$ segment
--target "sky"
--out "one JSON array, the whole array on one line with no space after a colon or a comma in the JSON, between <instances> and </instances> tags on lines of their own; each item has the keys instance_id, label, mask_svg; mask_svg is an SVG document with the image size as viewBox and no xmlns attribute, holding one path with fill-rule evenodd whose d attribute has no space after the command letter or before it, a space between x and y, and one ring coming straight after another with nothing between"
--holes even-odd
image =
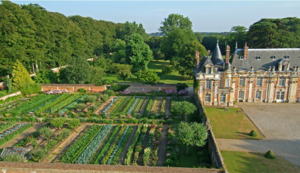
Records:
<instances>
[{"instance_id":1,"label":"sky","mask_svg":"<svg viewBox=\"0 0 300 173\"><path fill-rule=\"evenodd\" d=\"M67 16L76 15L93 18L99 20L111 21L117 23L133 22L142 23L147 33L159 32L158 29L161 25L161 22L170 14L174 13L184 15L182 16L187 17L193 22L193 32L229 32L232 26L240 25L249 28L249 26L263 18L271 18L300 17L300 1L56 1L20 1L10 0L17 4L23 4L36 3L43 7L49 11L62 13Z\"/></svg>"}]
</instances>

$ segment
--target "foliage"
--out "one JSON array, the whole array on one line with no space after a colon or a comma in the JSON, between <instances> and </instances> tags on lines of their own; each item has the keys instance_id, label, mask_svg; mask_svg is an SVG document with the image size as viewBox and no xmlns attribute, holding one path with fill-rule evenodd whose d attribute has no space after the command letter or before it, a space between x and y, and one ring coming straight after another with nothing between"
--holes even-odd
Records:
<instances>
[{"instance_id":1,"label":"foliage","mask_svg":"<svg viewBox=\"0 0 300 173\"><path fill-rule=\"evenodd\" d=\"M29 95L29 96L34 93L40 92L41 90L41 85L39 84L34 83L30 82L30 80L28 77L25 81L24 85L20 88L22 94L25 95Z\"/></svg>"},{"instance_id":2,"label":"foliage","mask_svg":"<svg viewBox=\"0 0 300 173\"><path fill-rule=\"evenodd\" d=\"M63 94L59 96L52 100L47 102L44 106L40 107L33 112L36 114L43 112L47 110L53 106L69 97L73 95L67 94Z\"/></svg>"},{"instance_id":3,"label":"foliage","mask_svg":"<svg viewBox=\"0 0 300 173\"><path fill-rule=\"evenodd\" d=\"M78 158L75 162L76 164L81 163L79 164L84 164L88 162L89 159L96 150L97 148L101 143L110 130L111 130L112 126L110 125L105 125L101 130L94 138L89 144L84 151L80 154Z\"/></svg>"},{"instance_id":4,"label":"foliage","mask_svg":"<svg viewBox=\"0 0 300 173\"><path fill-rule=\"evenodd\" d=\"M178 29L187 30L192 30L192 23L188 17L184 17L183 15L177 14L169 14L168 18L165 18L163 22L162 21L163 26L160 27L159 30L160 31L164 34L166 34L178 28Z\"/></svg>"},{"instance_id":5,"label":"foliage","mask_svg":"<svg viewBox=\"0 0 300 173\"><path fill-rule=\"evenodd\" d=\"M125 165L130 165L132 156L133 156L133 150L139 138L139 137L141 130L142 126L143 128L142 124L139 124L137 129L135 133L131 143L129 147L128 148L126 156L125 161L124 160Z\"/></svg>"},{"instance_id":6,"label":"foliage","mask_svg":"<svg viewBox=\"0 0 300 173\"><path fill-rule=\"evenodd\" d=\"M90 66L86 59L87 58L81 57L76 57L78 58L74 58L65 70L62 70L61 80L62 80L67 83L73 84L80 83L78 84L82 84L85 82L90 80L91 73L92 71Z\"/></svg>"},{"instance_id":7,"label":"foliage","mask_svg":"<svg viewBox=\"0 0 300 173\"><path fill-rule=\"evenodd\" d=\"M256 131L252 130L249 135L253 137L257 137L257 135Z\"/></svg>"},{"instance_id":8,"label":"foliage","mask_svg":"<svg viewBox=\"0 0 300 173\"><path fill-rule=\"evenodd\" d=\"M92 67L91 70L91 75L89 83L94 84L99 83L97 82L102 81L102 77L103 77L105 73L103 68L97 67Z\"/></svg>"},{"instance_id":9,"label":"foliage","mask_svg":"<svg viewBox=\"0 0 300 173\"><path fill-rule=\"evenodd\" d=\"M8 89L8 92L9 94L12 90L12 83L9 77L6 77L6 85Z\"/></svg>"},{"instance_id":10,"label":"foliage","mask_svg":"<svg viewBox=\"0 0 300 173\"><path fill-rule=\"evenodd\" d=\"M103 93L108 95L109 97L114 95L114 91L109 89L108 89L103 92Z\"/></svg>"},{"instance_id":11,"label":"foliage","mask_svg":"<svg viewBox=\"0 0 300 173\"><path fill-rule=\"evenodd\" d=\"M87 98L88 96L89 95L85 95L81 97L65 107L59 111L59 115L65 114L65 113L67 110L75 108L75 107L78 103L83 102L83 100ZM96 96L92 96L95 97L95 101L96 100Z\"/></svg>"},{"instance_id":12,"label":"foliage","mask_svg":"<svg viewBox=\"0 0 300 173\"><path fill-rule=\"evenodd\" d=\"M75 94L70 97L69 97L61 102L50 108L50 112L53 113L64 107L69 104L72 103L72 102L80 97L79 93L77 93Z\"/></svg>"},{"instance_id":13,"label":"foliage","mask_svg":"<svg viewBox=\"0 0 300 173\"><path fill-rule=\"evenodd\" d=\"M33 78L36 83L49 84L54 83L58 81L58 73L54 73L51 69L40 69Z\"/></svg>"},{"instance_id":14,"label":"foliage","mask_svg":"<svg viewBox=\"0 0 300 173\"><path fill-rule=\"evenodd\" d=\"M0 135L0 146L7 142L13 138L17 135L22 133L29 128L33 126L33 123L22 123L7 131L6 131Z\"/></svg>"},{"instance_id":15,"label":"foliage","mask_svg":"<svg viewBox=\"0 0 300 173\"><path fill-rule=\"evenodd\" d=\"M271 150L269 150L264 156L267 158L271 159L275 159L275 155L273 151Z\"/></svg>"},{"instance_id":16,"label":"foliage","mask_svg":"<svg viewBox=\"0 0 300 173\"><path fill-rule=\"evenodd\" d=\"M177 140L187 146L187 156L188 154L188 146L194 146L192 145L201 146L205 145L208 133L207 132L206 126L202 125L204 124L199 124L195 122L191 123L181 122L178 127L178 128L175 133L176 133L176 136Z\"/></svg>"},{"instance_id":17,"label":"foliage","mask_svg":"<svg viewBox=\"0 0 300 173\"><path fill-rule=\"evenodd\" d=\"M55 118L57 119L52 119L51 121L51 125L59 128L62 128L63 126L66 121L66 119L64 118Z\"/></svg>"},{"instance_id":18,"label":"foliage","mask_svg":"<svg viewBox=\"0 0 300 173\"><path fill-rule=\"evenodd\" d=\"M154 70L146 70L144 71L139 71L136 75L136 76L138 80L138 81L143 82L153 82L155 83L159 81L160 79L157 74Z\"/></svg>"},{"instance_id":19,"label":"foliage","mask_svg":"<svg viewBox=\"0 0 300 173\"><path fill-rule=\"evenodd\" d=\"M123 91L130 87L130 85L111 85L111 89L116 92Z\"/></svg>"},{"instance_id":20,"label":"foliage","mask_svg":"<svg viewBox=\"0 0 300 173\"><path fill-rule=\"evenodd\" d=\"M23 162L23 160L22 156L21 156L17 154L8 154L10 155L6 155L1 157L1 161L12 162Z\"/></svg>"},{"instance_id":21,"label":"foliage","mask_svg":"<svg viewBox=\"0 0 300 173\"><path fill-rule=\"evenodd\" d=\"M123 26L121 31L119 33L121 39L124 40L128 40L130 36L134 35L132 34L137 34L142 35L140 36L144 39L142 40L146 40L148 39L148 35L146 34L145 29L144 29L142 24L138 24L134 21L135 22L131 23L127 21L126 21Z\"/></svg>"},{"instance_id":22,"label":"foliage","mask_svg":"<svg viewBox=\"0 0 300 173\"><path fill-rule=\"evenodd\" d=\"M105 94L101 94L100 97L102 101L106 101L109 97L109 95Z\"/></svg>"},{"instance_id":23,"label":"foliage","mask_svg":"<svg viewBox=\"0 0 300 173\"><path fill-rule=\"evenodd\" d=\"M50 138L53 133L52 130L51 132L49 127L43 127L39 130L38 134L39 132L39 136L42 136L47 139Z\"/></svg>"},{"instance_id":24,"label":"foliage","mask_svg":"<svg viewBox=\"0 0 300 173\"><path fill-rule=\"evenodd\" d=\"M123 65L127 68L122 69L117 73L119 77L123 79L125 81L129 78L133 76L131 72L132 66L133 65Z\"/></svg>"},{"instance_id":25,"label":"foliage","mask_svg":"<svg viewBox=\"0 0 300 173\"><path fill-rule=\"evenodd\" d=\"M76 109L78 109L82 111L83 110L87 107L86 106L84 103L81 103L76 105Z\"/></svg>"},{"instance_id":26,"label":"foliage","mask_svg":"<svg viewBox=\"0 0 300 173\"><path fill-rule=\"evenodd\" d=\"M153 138L154 140L154 135L156 127L157 126L152 125L149 131L148 142L147 140L146 146L144 150L143 159L143 165L146 166L148 165L149 159L151 153Z\"/></svg>"},{"instance_id":27,"label":"foliage","mask_svg":"<svg viewBox=\"0 0 300 173\"><path fill-rule=\"evenodd\" d=\"M0 126L0 132L1 132L10 127L11 127L17 123L15 122L8 122L6 123L1 123Z\"/></svg>"},{"instance_id":28,"label":"foliage","mask_svg":"<svg viewBox=\"0 0 300 173\"><path fill-rule=\"evenodd\" d=\"M78 119L71 119L68 123L69 128L72 129L76 128L80 123L80 120Z\"/></svg>"},{"instance_id":29,"label":"foliage","mask_svg":"<svg viewBox=\"0 0 300 173\"><path fill-rule=\"evenodd\" d=\"M91 106L87 109L93 112L96 111L97 107L98 106L92 105L94 106Z\"/></svg>"},{"instance_id":30,"label":"foliage","mask_svg":"<svg viewBox=\"0 0 300 173\"><path fill-rule=\"evenodd\" d=\"M195 54L197 50L199 52L199 56L200 60L204 55L207 55L207 52L204 46L202 45L197 41L189 41L191 42L186 43L180 51L179 56L178 60L177 58L178 63L175 67L179 72L182 75L194 76L194 70L193 72L195 65Z\"/></svg>"},{"instance_id":31,"label":"foliage","mask_svg":"<svg viewBox=\"0 0 300 173\"><path fill-rule=\"evenodd\" d=\"M143 39L141 35L137 34L132 34L134 35L131 35L129 40L126 45L126 63L133 65L133 71L145 70L148 68L148 64L152 59L152 52L147 44L145 44Z\"/></svg>"},{"instance_id":32,"label":"foliage","mask_svg":"<svg viewBox=\"0 0 300 173\"><path fill-rule=\"evenodd\" d=\"M184 90L188 88L188 85L185 83L180 83L176 84L176 89L177 91Z\"/></svg>"},{"instance_id":33,"label":"foliage","mask_svg":"<svg viewBox=\"0 0 300 173\"><path fill-rule=\"evenodd\" d=\"M18 60L16 60L16 62L13 68L12 77L12 89L19 89L23 87L23 86L27 84L28 85L32 84L33 82L28 72L21 62Z\"/></svg>"},{"instance_id":34,"label":"foliage","mask_svg":"<svg viewBox=\"0 0 300 173\"><path fill-rule=\"evenodd\" d=\"M93 95L90 95L85 98L85 102L92 103L94 103L96 101L97 97Z\"/></svg>"},{"instance_id":35,"label":"foliage","mask_svg":"<svg viewBox=\"0 0 300 173\"><path fill-rule=\"evenodd\" d=\"M190 114L194 113L197 109L195 105L186 101L182 101L184 102L175 102L171 107L171 111L173 115L180 115L182 118L183 121L184 116Z\"/></svg>"},{"instance_id":36,"label":"foliage","mask_svg":"<svg viewBox=\"0 0 300 173\"><path fill-rule=\"evenodd\" d=\"M173 71L172 67L168 66L164 66L162 70L162 73L165 74L171 74Z\"/></svg>"}]
</instances>

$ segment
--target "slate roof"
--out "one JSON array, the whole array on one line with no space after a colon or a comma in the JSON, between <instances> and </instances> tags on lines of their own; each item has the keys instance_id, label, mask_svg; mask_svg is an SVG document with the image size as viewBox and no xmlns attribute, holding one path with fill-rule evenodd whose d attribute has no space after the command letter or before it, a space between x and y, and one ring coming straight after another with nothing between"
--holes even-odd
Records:
<instances>
[{"instance_id":1,"label":"slate roof","mask_svg":"<svg viewBox=\"0 0 300 173\"><path fill-rule=\"evenodd\" d=\"M219 47L219 43L217 42L216 48L215 48L213 53L211 59L214 65L217 64L223 64L224 62L222 55L222 54Z\"/></svg>"},{"instance_id":2,"label":"slate roof","mask_svg":"<svg viewBox=\"0 0 300 173\"><path fill-rule=\"evenodd\" d=\"M237 70L246 70L250 71L253 66L255 71L260 69L265 70L269 70L267 69L271 66L275 66L276 71L278 68L278 62L281 60L285 60L284 56L289 56L288 61L291 62L290 66L290 70L292 70L293 66L300 66L300 48L275 48L271 49L248 49L248 52L247 59L239 59L240 56L244 56L244 49L237 49L233 55L230 60L231 66L231 68L236 67ZM275 59L270 58L275 55ZM260 59L255 58L260 56Z\"/></svg>"},{"instance_id":3,"label":"slate roof","mask_svg":"<svg viewBox=\"0 0 300 173\"><path fill-rule=\"evenodd\" d=\"M213 64L211 60L212 59L208 57L210 56L205 56L200 60L199 65L199 71L198 72L206 73L205 72L205 66L208 64L214 65Z\"/></svg>"}]
</instances>

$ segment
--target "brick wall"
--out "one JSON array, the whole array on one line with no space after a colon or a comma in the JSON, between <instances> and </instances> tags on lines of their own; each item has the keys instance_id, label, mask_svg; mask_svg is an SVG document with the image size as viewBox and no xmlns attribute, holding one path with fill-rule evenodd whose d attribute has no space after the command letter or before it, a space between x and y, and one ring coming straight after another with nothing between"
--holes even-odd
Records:
<instances>
[{"instance_id":1,"label":"brick wall","mask_svg":"<svg viewBox=\"0 0 300 173\"><path fill-rule=\"evenodd\" d=\"M82 88L86 90L90 90L97 91L97 92L104 91L106 90L106 86L97 86L93 84L42 84L42 91L47 91L51 89L56 90L54 89L58 89L62 90L66 89L71 92L75 92Z\"/></svg>"}]
</instances>

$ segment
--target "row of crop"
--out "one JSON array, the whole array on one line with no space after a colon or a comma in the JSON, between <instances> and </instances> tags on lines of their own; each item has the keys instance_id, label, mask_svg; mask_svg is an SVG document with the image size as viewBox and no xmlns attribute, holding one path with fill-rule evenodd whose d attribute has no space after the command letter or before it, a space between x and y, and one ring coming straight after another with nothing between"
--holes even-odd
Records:
<instances>
[{"instance_id":1,"label":"row of crop","mask_svg":"<svg viewBox=\"0 0 300 173\"><path fill-rule=\"evenodd\" d=\"M15 122L9 122L5 123L1 123L0 128L0 132L4 131L5 130L10 127L11 127L17 123Z\"/></svg>"},{"instance_id":2,"label":"row of crop","mask_svg":"<svg viewBox=\"0 0 300 173\"><path fill-rule=\"evenodd\" d=\"M139 113L141 116L144 112L147 106L150 99L151 98L147 98L143 103L139 111Z\"/></svg>"},{"instance_id":3,"label":"row of crop","mask_svg":"<svg viewBox=\"0 0 300 173\"><path fill-rule=\"evenodd\" d=\"M119 98L120 98L119 96L111 100L111 103L101 112L106 113L107 111L108 113L111 112L109 110L111 110L111 108L116 102L119 102ZM109 111L109 112L108 111Z\"/></svg>"},{"instance_id":4,"label":"row of crop","mask_svg":"<svg viewBox=\"0 0 300 173\"><path fill-rule=\"evenodd\" d=\"M165 114L165 108L167 100L167 99L168 98L164 97L162 103L161 102L160 114Z\"/></svg>"},{"instance_id":5,"label":"row of crop","mask_svg":"<svg viewBox=\"0 0 300 173\"><path fill-rule=\"evenodd\" d=\"M108 161L108 165L113 164L113 165L118 164L118 163L123 152L125 147L127 144L127 143L131 136L132 132L134 128L134 126L127 126L125 131L123 135L119 141ZM127 129L127 133L126 131Z\"/></svg>"},{"instance_id":6,"label":"row of crop","mask_svg":"<svg viewBox=\"0 0 300 173\"><path fill-rule=\"evenodd\" d=\"M135 107L136 109L136 105L140 102L140 99L138 98L136 98L133 103L130 107L128 111L127 110L127 114L130 114L134 109Z\"/></svg>"},{"instance_id":7,"label":"row of crop","mask_svg":"<svg viewBox=\"0 0 300 173\"><path fill-rule=\"evenodd\" d=\"M146 99L140 98L139 98L137 103L136 104L136 105L133 109L131 113L131 115L135 115L136 112L138 112L142 104L145 100Z\"/></svg>"},{"instance_id":8,"label":"row of crop","mask_svg":"<svg viewBox=\"0 0 300 173\"><path fill-rule=\"evenodd\" d=\"M151 110L153 101L153 97L151 97L148 102L147 106L143 114L143 116L148 116L149 111Z\"/></svg>"},{"instance_id":9,"label":"row of crop","mask_svg":"<svg viewBox=\"0 0 300 173\"><path fill-rule=\"evenodd\" d=\"M169 130L167 132L167 136L168 140L167 149L166 160L164 164L164 166L170 167L171 166L179 167L179 159L180 147L178 142L175 136L175 132L176 128L174 126L170 126Z\"/></svg>"},{"instance_id":10,"label":"row of crop","mask_svg":"<svg viewBox=\"0 0 300 173\"><path fill-rule=\"evenodd\" d=\"M146 138L147 133L148 129L148 124L144 124L143 127L142 132L141 130L141 134L138 141L135 146L134 151L134 155L132 164L135 165L137 165L138 158L143 149L143 144Z\"/></svg>"},{"instance_id":11,"label":"row of crop","mask_svg":"<svg viewBox=\"0 0 300 173\"><path fill-rule=\"evenodd\" d=\"M113 152L113 150L117 144L117 143L123 134L124 130L125 132L126 126L123 126L118 134L112 143L104 156L101 161L101 164L107 164L107 160L108 161L110 157L112 152Z\"/></svg>"},{"instance_id":12,"label":"row of crop","mask_svg":"<svg viewBox=\"0 0 300 173\"><path fill-rule=\"evenodd\" d=\"M151 152L152 148L152 144L154 137L154 135L156 127L155 125L151 125L150 127L148 139L146 146L145 150L144 148L143 161L143 165L146 166L148 165L149 159Z\"/></svg>"},{"instance_id":13,"label":"row of crop","mask_svg":"<svg viewBox=\"0 0 300 173\"><path fill-rule=\"evenodd\" d=\"M0 142L0 146L2 145L13 138L15 137L13 136L15 136L22 133L29 128L33 126L33 123L25 123L21 124L21 126L17 128L13 128L16 130L11 129L12 132L8 134L3 137L1 137Z\"/></svg>"},{"instance_id":14,"label":"row of crop","mask_svg":"<svg viewBox=\"0 0 300 173\"><path fill-rule=\"evenodd\" d=\"M137 129L135 133L132 141L129 147L128 148L126 156L124 163L126 165L130 165L132 156L133 156L133 151L136 144L138 140L140 135L141 129L144 126L141 124L139 124Z\"/></svg>"},{"instance_id":15,"label":"row of crop","mask_svg":"<svg viewBox=\"0 0 300 173\"><path fill-rule=\"evenodd\" d=\"M131 98L132 97L124 97L123 101L119 104L117 105L115 109L113 109L111 113L121 113L125 108L128 104L128 103Z\"/></svg>"},{"instance_id":16,"label":"row of crop","mask_svg":"<svg viewBox=\"0 0 300 173\"><path fill-rule=\"evenodd\" d=\"M115 138L117 133L119 130L121 126L119 125L117 125L114 130L112 134L111 133L110 137L104 146L101 151L98 155L94 162L94 164L96 164L100 163L100 162L106 153L112 143Z\"/></svg>"},{"instance_id":17,"label":"row of crop","mask_svg":"<svg viewBox=\"0 0 300 173\"><path fill-rule=\"evenodd\" d=\"M44 97L46 95L42 94L39 94L41 95L34 96L25 102L19 104L18 107L11 111L11 113L16 113L20 112L28 107L28 105L29 105L37 100L38 100Z\"/></svg>"},{"instance_id":18,"label":"row of crop","mask_svg":"<svg viewBox=\"0 0 300 173\"><path fill-rule=\"evenodd\" d=\"M38 107L42 105L47 101L52 99L53 98L57 96L54 95L45 95L44 97L40 99L35 101L28 105L27 106L24 110L20 111L23 113L28 113L33 109L36 107Z\"/></svg>"},{"instance_id":19,"label":"row of crop","mask_svg":"<svg viewBox=\"0 0 300 173\"><path fill-rule=\"evenodd\" d=\"M84 135L79 138L66 152L62 157L61 161L64 163L71 163L74 159L75 161L77 157L90 141L93 136L98 133L98 132L101 127L102 126L95 125L95 124L91 126Z\"/></svg>"},{"instance_id":20,"label":"row of crop","mask_svg":"<svg viewBox=\"0 0 300 173\"><path fill-rule=\"evenodd\" d=\"M86 97L88 97L88 95L85 95L81 97L75 101L65 107L59 111L59 114L62 115L63 114L68 110L72 108L78 104L78 103L83 102Z\"/></svg>"},{"instance_id":21,"label":"row of crop","mask_svg":"<svg viewBox=\"0 0 300 173\"><path fill-rule=\"evenodd\" d=\"M75 162L75 163L79 164L77 163L83 164L87 163L90 158L96 150L101 143L102 141L109 132L111 130L112 126L113 125L107 125L103 127L101 131L99 131L97 135L95 137L89 144L84 151L83 151Z\"/></svg>"},{"instance_id":22,"label":"row of crop","mask_svg":"<svg viewBox=\"0 0 300 173\"><path fill-rule=\"evenodd\" d=\"M123 110L122 109L122 114L126 114L130 108L131 106L134 102L136 98L135 96L131 98Z\"/></svg>"},{"instance_id":23,"label":"row of crop","mask_svg":"<svg viewBox=\"0 0 300 173\"><path fill-rule=\"evenodd\" d=\"M111 113L116 113L117 110L120 109L120 105L122 105L124 101L126 98L127 97L120 97L112 106L108 112Z\"/></svg>"},{"instance_id":24,"label":"row of crop","mask_svg":"<svg viewBox=\"0 0 300 173\"><path fill-rule=\"evenodd\" d=\"M162 141L162 131L163 125L161 124L156 128L155 135L155 136L152 143L152 166L156 166L158 158L158 155L159 145Z\"/></svg>"},{"instance_id":25,"label":"row of crop","mask_svg":"<svg viewBox=\"0 0 300 173\"><path fill-rule=\"evenodd\" d=\"M0 110L2 107L3 106L7 105L5 104L12 101L15 101L23 97L21 96L23 95L17 95L15 96L9 97L4 100L0 100L0 106L1 104Z\"/></svg>"},{"instance_id":26,"label":"row of crop","mask_svg":"<svg viewBox=\"0 0 300 173\"><path fill-rule=\"evenodd\" d=\"M41 107L34 111L35 114L43 112L50 112L50 109L49 108L53 107L53 106L62 101L66 99L71 96L73 95L67 94L62 94L60 95L54 99L44 104L45 105Z\"/></svg>"},{"instance_id":27,"label":"row of crop","mask_svg":"<svg viewBox=\"0 0 300 173\"><path fill-rule=\"evenodd\" d=\"M19 104L25 99L19 99L23 97L21 95L17 95L17 96L10 97L8 98L13 98L15 99L6 102L2 104L1 103L0 110L0 111L5 108L11 107L15 105ZM8 99L7 97L6 101Z\"/></svg>"},{"instance_id":28,"label":"row of crop","mask_svg":"<svg viewBox=\"0 0 300 173\"><path fill-rule=\"evenodd\" d=\"M81 94L77 93L73 95L65 100L50 108L50 113L53 113L64 107L69 104L81 96L79 95Z\"/></svg>"},{"instance_id":29,"label":"row of crop","mask_svg":"<svg viewBox=\"0 0 300 173\"><path fill-rule=\"evenodd\" d=\"M33 112L43 107L47 104L52 102L57 99L58 96L59 98L59 95L52 95L52 97L45 101L40 103L40 104L37 105L28 112Z\"/></svg>"}]
</instances>

